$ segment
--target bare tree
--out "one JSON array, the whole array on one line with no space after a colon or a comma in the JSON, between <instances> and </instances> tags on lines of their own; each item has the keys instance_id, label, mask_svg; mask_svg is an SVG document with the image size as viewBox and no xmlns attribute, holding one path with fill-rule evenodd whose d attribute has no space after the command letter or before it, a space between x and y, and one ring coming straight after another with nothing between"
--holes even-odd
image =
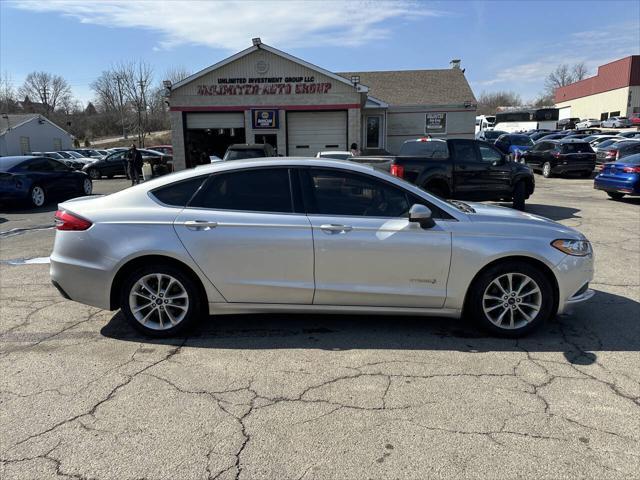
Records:
<instances>
[{"instance_id":1,"label":"bare tree","mask_svg":"<svg viewBox=\"0 0 640 480\"><path fill-rule=\"evenodd\" d=\"M150 92L153 79L153 71L150 65L142 61L131 61L133 62L123 63L117 66L116 71L121 83L123 93L128 102L134 107L136 113L137 123L137 132L139 145L144 147L144 140L148 131L147 127L148 123L147 98Z\"/></svg>"},{"instance_id":2,"label":"bare tree","mask_svg":"<svg viewBox=\"0 0 640 480\"><path fill-rule=\"evenodd\" d=\"M5 71L0 79L0 113L13 113L16 109L17 100L16 95L15 88L14 90L12 79L9 73Z\"/></svg>"},{"instance_id":3,"label":"bare tree","mask_svg":"<svg viewBox=\"0 0 640 480\"><path fill-rule=\"evenodd\" d=\"M486 115L491 114L495 114L498 107L520 106L522 103L521 97L517 93L510 91L499 91L495 92L482 92L478 99L478 104L477 113Z\"/></svg>"},{"instance_id":4,"label":"bare tree","mask_svg":"<svg viewBox=\"0 0 640 480\"><path fill-rule=\"evenodd\" d=\"M178 66L170 68L166 71L163 77L163 80L169 80L173 85L184 79L190 76L191 74L190 70L183 66Z\"/></svg>"},{"instance_id":5,"label":"bare tree","mask_svg":"<svg viewBox=\"0 0 640 480\"><path fill-rule=\"evenodd\" d=\"M582 80L586 78L588 74L588 71L586 66L584 62L579 62L573 66L572 73L572 77L574 82Z\"/></svg>"},{"instance_id":6,"label":"bare tree","mask_svg":"<svg viewBox=\"0 0 640 480\"><path fill-rule=\"evenodd\" d=\"M90 85L95 95L96 103L99 109L104 112L115 111L119 111L123 106L119 95L117 74L113 71L103 71L101 75Z\"/></svg>"},{"instance_id":7,"label":"bare tree","mask_svg":"<svg viewBox=\"0 0 640 480\"><path fill-rule=\"evenodd\" d=\"M70 87L66 80L62 77L58 75L54 75L43 71L38 72L32 72L28 74L19 92L21 96L28 96L33 99L35 98L44 105L45 113L47 116L52 112L64 101L68 100L72 95Z\"/></svg>"}]
</instances>

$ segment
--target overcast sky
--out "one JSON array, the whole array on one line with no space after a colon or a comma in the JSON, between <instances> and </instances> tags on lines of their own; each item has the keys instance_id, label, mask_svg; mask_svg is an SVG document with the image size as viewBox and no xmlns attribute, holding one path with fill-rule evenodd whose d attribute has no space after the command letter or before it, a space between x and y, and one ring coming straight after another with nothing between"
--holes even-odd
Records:
<instances>
[{"instance_id":1,"label":"overcast sky","mask_svg":"<svg viewBox=\"0 0 640 480\"><path fill-rule=\"evenodd\" d=\"M76 96L84 101L91 99L90 83L109 65L125 60L143 59L152 65L159 82L168 68L180 66L195 72L251 45L251 37L260 36L263 42L332 71L426 69L447 68L451 58L460 58L476 97L483 91L513 90L529 101L542 91L545 75L560 63L585 62L593 75L598 65L640 52L640 4L639 0L619 1L509 1L485 2L459 1L436 2L418 1L265 1L43 0L0 1L0 70L9 74L17 88L30 71L43 70L62 75L69 81Z\"/></svg>"}]
</instances>

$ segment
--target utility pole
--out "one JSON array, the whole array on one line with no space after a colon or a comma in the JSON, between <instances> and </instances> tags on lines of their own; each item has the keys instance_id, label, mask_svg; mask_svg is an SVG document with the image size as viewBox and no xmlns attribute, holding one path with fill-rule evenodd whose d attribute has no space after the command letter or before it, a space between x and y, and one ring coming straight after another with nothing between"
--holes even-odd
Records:
<instances>
[{"instance_id":1,"label":"utility pole","mask_svg":"<svg viewBox=\"0 0 640 480\"><path fill-rule=\"evenodd\" d=\"M43 87L43 98L45 109L45 116L49 117L49 108L47 96L48 96L48 88L46 84Z\"/></svg>"},{"instance_id":2,"label":"utility pole","mask_svg":"<svg viewBox=\"0 0 640 480\"><path fill-rule=\"evenodd\" d=\"M127 138L125 128L124 118L123 107L123 99L121 87L121 77L118 75L116 75L116 79L117 83L119 96L120 110L121 117L122 131L123 138L125 139Z\"/></svg>"},{"instance_id":3,"label":"utility pole","mask_svg":"<svg viewBox=\"0 0 640 480\"><path fill-rule=\"evenodd\" d=\"M139 130L140 133L139 142L143 148L144 146L144 140L145 134L144 130L148 122L148 118L146 101L145 92L145 81L141 78L138 83L139 83L140 87L142 102L142 107L144 110L145 118L144 127L142 121L142 116L140 111L139 114L139 125L140 129Z\"/></svg>"}]
</instances>

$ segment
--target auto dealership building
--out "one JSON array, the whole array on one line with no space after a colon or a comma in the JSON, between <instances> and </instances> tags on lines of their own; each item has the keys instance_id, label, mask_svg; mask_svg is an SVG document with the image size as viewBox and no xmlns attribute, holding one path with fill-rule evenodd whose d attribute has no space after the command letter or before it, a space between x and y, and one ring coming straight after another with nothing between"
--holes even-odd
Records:
<instances>
[{"instance_id":1,"label":"auto dealership building","mask_svg":"<svg viewBox=\"0 0 640 480\"><path fill-rule=\"evenodd\" d=\"M596 75L557 89L555 95L555 104L559 111L559 119L573 117L582 119L591 118L602 120L615 116L628 116L632 113L640 113L640 54L623 58L599 67Z\"/></svg>"},{"instance_id":2,"label":"auto dealership building","mask_svg":"<svg viewBox=\"0 0 640 480\"><path fill-rule=\"evenodd\" d=\"M254 45L173 85L166 84L170 106L175 168L181 169L206 162L209 155L222 156L229 145L237 143L270 143L281 156L315 156L318 151L346 150L355 142L364 153L396 153L405 140L429 134L436 138L474 138L476 101L458 61L452 61L451 68L432 70L333 73L261 43L259 39L254 39Z\"/></svg>"}]
</instances>

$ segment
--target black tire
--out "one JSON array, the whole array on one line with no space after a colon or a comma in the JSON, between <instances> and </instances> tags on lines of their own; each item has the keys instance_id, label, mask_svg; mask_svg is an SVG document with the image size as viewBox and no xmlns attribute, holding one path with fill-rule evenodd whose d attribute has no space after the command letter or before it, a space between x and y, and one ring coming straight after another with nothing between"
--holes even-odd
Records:
<instances>
[{"instance_id":1,"label":"black tire","mask_svg":"<svg viewBox=\"0 0 640 480\"><path fill-rule=\"evenodd\" d=\"M187 331L193 326L204 311L205 300L199 287L193 279L181 269L171 265L157 264L142 267L131 272L123 282L120 294L120 307L127 321L133 328L147 336L162 338L172 337ZM162 305L162 296L161 288L158 297L149 295L153 299L150 303L157 312L151 313L149 320L149 326L142 324L136 317L131 308L130 295L139 280L148 275L155 275L159 274L176 279L188 297L186 313L182 319L174 326L162 329L154 328L158 317L156 303L160 300L159 309L172 307ZM180 312L179 307L170 309L173 313ZM140 310L144 316L150 309ZM144 290L135 290L148 294ZM166 312L163 316L167 319ZM162 312L159 318L163 318ZM142 302L146 301L144 296Z\"/></svg>"},{"instance_id":2,"label":"black tire","mask_svg":"<svg viewBox=\"0 0 640 480\"><path fill-rule=\"evenodd\" d=\"M512 202L513 208L520 211L524 211L525 209L526 185L524 181L518 181L514 187L513 192Z\"/></svg>"},{"instance_id":3,"label":"black tire","mask_svg":"<svg viewBox=\"0 0 640 480\"><path fill-rule=\"evenodd\" d=\"M101 178L101 174L99 170L96 168L89 168L87 172L89 176L92 180L97 180Z\"/></svg>"},{"instance_id":4,"label":"black tire","mask_svg":"<svg viewBox=\"0 0 640 480\"><path fill-rule=\"evenodd\" d=\"M545 162L542 166L542 174L544 178L552 178L551 165L549 162Z\"/></svg>"},{"instance_id":5,"label":"black tire","mask_svg":"<svg viewBox=\"0 0 640 480\"><path fill-rule=\"evenodd\" d=\"M616 192L607 192L607 194L610 198L614 200L618 200L622 199L625 195L624 193Z\"/></svg>"},{"instance_id":6,"label":"black tire","mask_svg":"<svg viewBox=\"0 0 640 480\"><path fill-rule=\"evenodd\" d=\"M46 205L48 199L47 197L46 190L41 186L35 183L31 188L29 192L29 202L32 207L38 208Z\"/></svg>"},{"instance_id":7,"label":"black tire","mask_svg":"<svg viewBox=\"0 0 640 480\"><path fill-rule=\"evenodd\" d=\"M465 306L465 314L481 328L498 336L513 338L520 337L527 334L540 327L555 314L556 301L553 288L551 283L541 270L527 263L516 261L505 261L488 268L477 277L472 284L468 296L468 300ZM530 320L519 326L514 322L514 328L509 328L509 318L513 304L507 303L511 297L509 291L504 304L512 306L506 309L509 314L504 317L504 327L498 325L491 320L485 312L483 298L486 292L490 292L492 282L498 278L509 273L527 276L536 284L540 293L534 293L535 301L540 303L540 309ZM529 307L523 306L534 297L525 295L518 305L522 306L527 312L532 313ZM494 311L498 312L506 310L499 305L502 300L498 300L498 305ZM489 309L493 308L495 304L486 303ZM514 315L521 315L518 310L514 310ZM524 290L529 289L529 284L525 284ZM495 300L487 300L487 302L495 302ZM516 291L519 285L514 285ZM522 315L520 320L525 321Z\"/></svg>"}]
</instances>

